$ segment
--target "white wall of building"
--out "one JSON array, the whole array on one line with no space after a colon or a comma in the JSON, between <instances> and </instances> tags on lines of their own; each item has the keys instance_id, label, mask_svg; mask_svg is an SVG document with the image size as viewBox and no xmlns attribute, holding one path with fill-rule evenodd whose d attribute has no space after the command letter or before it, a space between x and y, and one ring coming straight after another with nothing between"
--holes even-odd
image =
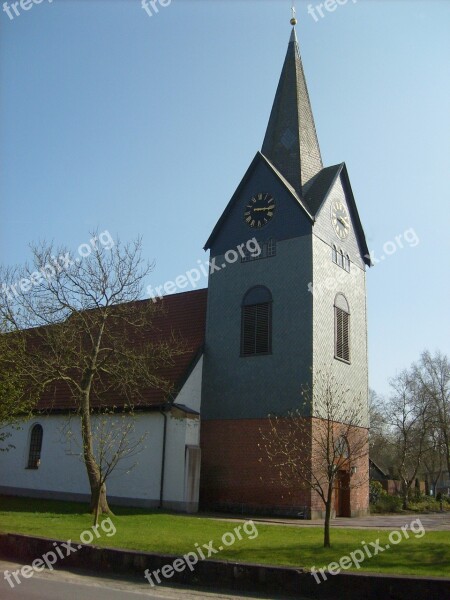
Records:
<instances>
[{"instance_id":1,"label":"white wall of building","mask_svg":"<svg viewBox=\"0 0 450 600\"><path fill-rule=\"evenodd\" d=\"M19 430L12 430L8 442L15 447L8 452L0 452L0 493L80 500L85 500L90 494L89 484L81 452L80 417L53 414L36 417L24 423ZM141 506L159 506L161 490L161 473L163 458L164 418L160 411L140 412L134 417L123 417L132 421L134 426L133 437L137 440L145 436L138 454L127 461L120 463L107 482L107 493L112 502ZM167 416L163 501L163 507L185 510L185 458L187 445L199 446L199 416L187 414L174 408ZM200 407L201 379L202 364L200 360L175 401L191 408ZM27 469L31 428L38 423L43 427L43 440L39 469ZM116 426L122 418L115 416L110 416ZM93 416L94 431L96 421Z\"/></svg>"},{"instance_id":2,"label":"white wall of building","mask_svg":"<svg viewBox=\"0 0 450 600\"><path fill-rule=\"evenodd\" d=\"M195 367L179 393L176 399L177 404L185 405L195 411L200 412L201 404L202 373L203 369L203 356L201 356Z\"/></svg>"}]
</instances>

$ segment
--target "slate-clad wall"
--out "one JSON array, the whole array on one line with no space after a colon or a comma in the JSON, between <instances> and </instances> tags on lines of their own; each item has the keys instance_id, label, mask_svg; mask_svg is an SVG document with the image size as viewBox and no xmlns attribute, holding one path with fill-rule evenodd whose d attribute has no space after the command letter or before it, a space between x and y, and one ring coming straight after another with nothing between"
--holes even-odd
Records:
<instances>
[{"instance_id":1,"label":"slate-clad wall","mask_svg":"<svg viewBox=\"0 0 450 600\"><path fill-rule=\"evenodd\" d=\"M242 188L211 248L211 253L219 266L226 264L224 252L255 236L261 243L271 237L277 240L277 256L243 263L239 260L212 274L209 279L207 318L202 399L202 419L221 419L264 418L271 412L285 412L299 404L301 385L310 381L312 361L312 298L306 286L312 278L311 228L308 218L285 187L266 164L260 161ZM244 296L249 289L257 285L265 285L273 296L272 355L240 357L241 319L241 307ZM270 192L275 197L276 207L274 218L261 230L250 229L244 222L244 207L256 192Z\"/></svg>"},{"instance_id":2,"label":"slate-clad wall","mask_svg":"<svg viewBox=\"0 0 450 600\"><path fill-rule=\"evenodd\" d=\"M315 235L331 247L333 243L340 249L344 250L344 254L348 253L353 264L357 266L361 269L365 268L362 249L355 234L354 222L348 237L343 241L336 235L331 218L331 207L334 200L341 202L345 205L351 219L354 219L347 201L342 176L336 180L336 181L325 202L317 216L314 226L314 231Z\"/></svg>"},{"instance_id":3,"label":"slate-clad wall","mask_svg":"<svg viewBox=\"0 0 450 600\"><path fill-rule=\"evenodd\" d=\"M361 265L358 246L353 227L347 239L341 242L336 235L331 225L330 211L333 200L337 199L346 204L341 183L338 179L330 194L314 228L313 243L313 285L314 293L313 326L314 370L326 368L331 363L334 374L344 387L350 387L349 401L360 395L363 409L361 426L368 426L368 375L366 293L365 270ZM343 293L348 302L350 310L350 365L334 359L334 299L338 293ZM349 253L351 260L350 274L332 262L332 243Z\"/></svg>"},{"instance_id":4,"label":"slate-clad wall","mask_svg":"<svg viewBox=\"0 0 450 600\"><path fill-rule=\"evenodd\" d=\"M202 401L202 419L227 419L262 418L271 413L285 412L299 404L301 386L310 380L312 361L312 298L305 283L311 279L311 240L310 235L277 243L277 256L246 263L236 263L210 276ZM272 355L240 357L241 319L241 306L245 294L252 286L264 285L271 291L273 299L272 316Z\"/></svg>"},{"instance_id":5,"label":"slate-clad wall","mask_svg":"<svg viewBox=\"0 0 450 600\"><path fill-rule=\"evenodd\" d=\"M311 230L311 221L295 199L260 154L253 163L253 167L240 188L232 206L228 212L226 218L212 243L210 248L212 257L223 254L254 237L265 239L272 237L278 240L287 239L310 234ZM277 203L273 218L266 226L258 230L250 227L245 223L244 216L245 207L256 193L262 192L271 193Z\"/></svg>"}]
</instances>

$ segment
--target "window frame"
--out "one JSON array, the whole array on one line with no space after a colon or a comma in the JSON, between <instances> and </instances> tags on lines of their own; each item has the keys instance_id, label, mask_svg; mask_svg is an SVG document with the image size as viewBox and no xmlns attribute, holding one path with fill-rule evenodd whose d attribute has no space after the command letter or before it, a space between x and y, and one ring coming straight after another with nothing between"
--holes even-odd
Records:
<instances>
[{"instance_id":1,"label":"window frame","mask_svg":"<svg viewBox=\"0 0 450 600\"><path fill-rule=\"evenodd\" d=\"M275 257L277 252L277 242L275 238L269 238L266 243L266 257L268 258Z\"/></svg>"},{"instance_id":2,"label":"window frame","mask_svg":"<svg viewBox=\"0 0 450 600\"><path fill-rule=\"evenodd\" d=\"M332 250L332 260L337 266L338 262L338 250L336 245L334 244L333 243Z\"/></svg>"},{"instance_id":3,"label":"window frame","mask_svg":"<svg viewBox=\"0 0 450 600\"><path fill-rule=\"evenodd\" d=\"M335 298L334 305L334 358L346 364L351 364L351 333L350 310L348 302L344 294L338 293ZM342 335L339 335L339 317L340 313L347 316L346 333L346 337L345 334L344 329L342 329ZM341 357L338 352L338 343L341 343L343 348ZM347 345L344 344L345 336L347 340ZM341 326L344 328L344 321ZM346 353L348 358L344 357ZM338 338L344 338L341 340ZM346 348L347 352L344 352ZM346 306L344 307L344 302ZM343 301L342 303L341 297Z\"/></svg>"},{"instance_id":4,"label":"window frame","mask_svg":"<svg viewBox=\"0 0 450 600\"><path fill-rule=\"evenodd\" d=\"M30 429L28 444L28 450L27 463L26 470L38 470L40 466L42 452L43 438L43 426L39 423L34 423ZM40 431L36 440L34 436L36 432Z\"/></svg>"},{"instance_id":5,"label":"window frame","mask_svg":"<svg viewBox=\"0 0 450 600\"><path fill-rule=\"evenodd\" d=\"M346 436L341 434L334 444L334 452L337 457L347 460L350 458L350 445Z\"/></svg>"},{"instance_id":6,"label":"window frame","mask_svg":"<svg viewBox=\"0 0 450 600\"><path fill-rule=\"evenodd\" d=\"M241 322L240 357L244 358L248 358L260 356L267 356L272 354L272 346L273 330L272 326L273 320L273 301L271 292L266 286L258 285L249 289L244 296L241 306ZM267 350L262 352L257 352L257 338L258 316L258 308L267 307ZM246 321L248 313L246 314L249 308L255 308L255 314L252 334L255 350L251 353L245 352L245 348L247 340L245 335L248 325ZM260 295L262 301L254 301Z\"/></svg>"}]
</instances>

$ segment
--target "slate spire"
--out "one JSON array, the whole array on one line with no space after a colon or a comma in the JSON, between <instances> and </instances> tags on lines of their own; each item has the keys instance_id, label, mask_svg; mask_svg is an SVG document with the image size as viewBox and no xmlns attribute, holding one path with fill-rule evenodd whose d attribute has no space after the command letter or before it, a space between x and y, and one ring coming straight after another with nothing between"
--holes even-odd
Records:
<instances>
[{"instance_id":1,"label":"slate spire","mask_svg":"<svg viewBox=\"0 0 450 600\"><path fill-rule=\"evenodd\" d=\"M302 197L305 184L323 168L320 150L307 88L295 28L295 17L291 22L293 27L283 68L277 90L262 148L262 153L288 181Z\"/></svg>"}]
</instances>

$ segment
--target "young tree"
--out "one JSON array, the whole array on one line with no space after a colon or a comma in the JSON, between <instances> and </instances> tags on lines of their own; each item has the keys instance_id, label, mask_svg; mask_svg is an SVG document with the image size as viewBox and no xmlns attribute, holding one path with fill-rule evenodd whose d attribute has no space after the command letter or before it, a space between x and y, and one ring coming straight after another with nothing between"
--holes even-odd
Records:
<instances>
[{"instance_id":1,"label":"young tree","mask_svg":"<svg viewBox=\"0 0 450 600\"><path fill-rule=\"evenodd\" d=\"M311 389L303 389L301 405L284 416L270 416L269 432L260 431L264 442L259 446L264 449L270 462L275 466L279 474L282 485L291 487L295 485L318 495L325 507L324 528L324 547L330 547L330 523L333 506L334 490L339 472L346 471L349 475L348 490L359 487L368 481L365 474L352 468L364 461L368 461L368 442L367 433L364 427L364 406L361 398L354 396L350 390L342 386L329 371L321 371L315 377Z\"/></svg>"},{"instance_id":2,"label":"young tree","mask_svg":"<svg viewBox=\"0 0 450 600\"><path fill-rule=\"evenodd\" d=\"M124 474L129 473L137 465L137 461L133 460L144 448L143 443L147 436L147 432L138 437L135 426L136 414L132 406L124 406L119 411L116 407L106 408L92 412L92 432L94 443L94 453L99 472L99 488L103 487L114 473L120 471ZM70 416L61 431L63 440L71 446L79 446L79 441L73 430ZM98 524L100 509L100 495L95 499L94 516L94 527Z\"/></svg>"},{"instance_id":3,"label":"young tree","mask_svg":"<svg viewBox=\"0 0 450 600\"><path fill-rule=\"evenodd\" d=\"M163 310L164 303L141 301L144 281L153 267L141 257L141 240L124 245L119 241L114 242L108 232L94 232L89 244L84 245L83 258L72 259L67 247L55 248L53 244L32 245L33 264L24 268L4 269L1 274L4 282L0 304L0 314L22 340L27 349L26 367L31 387L48 398L57 388L65 390L80 418L83 455L91 490L91 510L109 513L103 469L96 454L92 414L94 409L100 410L118 403L136 406L150 388L158 388L169 394L170 388L163 374L164 368L185 351L185 344L174 335L170 338L159 341L153 326L154 317Z\"/></svg>"}]
</instances>

